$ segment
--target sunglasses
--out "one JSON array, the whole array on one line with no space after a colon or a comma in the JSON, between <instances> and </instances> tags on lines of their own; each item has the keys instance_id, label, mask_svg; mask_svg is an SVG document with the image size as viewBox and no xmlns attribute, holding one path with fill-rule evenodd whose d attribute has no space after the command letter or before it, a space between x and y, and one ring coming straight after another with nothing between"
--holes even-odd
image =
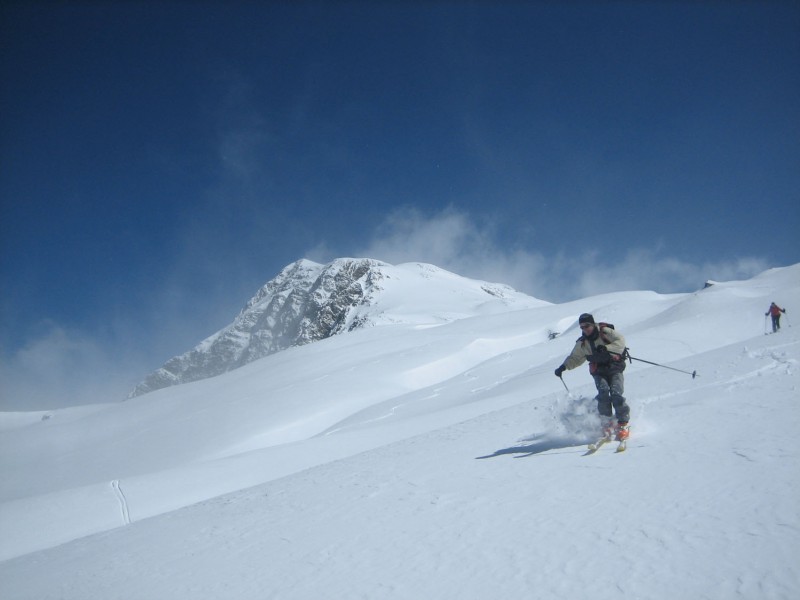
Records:
<instances>
[{"instance_id":1,"label":"sunglasses","mask_svg":"<svg viewBox=\"0 0 800 600\"><path fill-rule=\"evenodd\" d=\"M586 324L581 324L580 327L582 329L588 329L594 327L594 325L592 324L588 324L588 323Z\"/></svg>"}]
</instances>

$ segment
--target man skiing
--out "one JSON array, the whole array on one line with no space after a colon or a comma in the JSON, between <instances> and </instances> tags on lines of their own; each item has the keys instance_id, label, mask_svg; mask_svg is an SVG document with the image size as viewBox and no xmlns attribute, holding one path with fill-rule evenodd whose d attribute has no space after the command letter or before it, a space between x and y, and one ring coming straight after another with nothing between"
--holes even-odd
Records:
<instances>
[{"instance_id":1,"label":"man skiing","mask_svg":"<svg viewBox=\"0 0 800 600\"><path fill-rule=\"evenodd\" d=\"M593 376L598 393L596 399L598 403L598 411L603 421L604 432L613 431L612 407L617 420L616 437L617 441L625 441L629 436L629 423L630 409L623 396L626 341L612 326L602 323L598 326L590 313L580 314L579 323L582 333L571 353L555 371L555 375L560 378L565 370L571 370L588 361L590 365L590 372Z\"/></svg>"},{"instance_id":2,"label":"man skiing","mask_svg":"<svg viewBox=\"0 0 800 600\"><path fill-rule=\"evenodd\" d=\"M777 332L780 328L780 322L781 314L786 312L785 309L781 308L774 302L772 302L765 316L770 315L772 320L772 325L773 333Z\"/></svg>"}]
</instances>

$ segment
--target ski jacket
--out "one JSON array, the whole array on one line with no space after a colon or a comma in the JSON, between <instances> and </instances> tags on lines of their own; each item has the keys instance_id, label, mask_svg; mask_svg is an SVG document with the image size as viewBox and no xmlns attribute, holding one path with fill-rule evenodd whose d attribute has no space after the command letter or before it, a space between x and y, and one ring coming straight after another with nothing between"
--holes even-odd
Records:
<instances>
[{"instance_id":1,"label":"ski jacket","mask_svg":"<svg viewBox=\"0 0 800 600\"><path fill-rule=\"evenodd\" d=\"M777 305L773 303L766 314L774 317L779 315L780 313L785 312L785 309L782 309Z\"/></svg>"},{"instance_id":2,"label":"ski jacket","mask_svg":"<svg viewBox=\"0 0 800 600\"><path fill-rule=\"evenodd\" d=\"M565 360L563 364L569 371L588 361L590 365L590 371L593 375L597 371L604 372L623 371L625 367L624 355L626 344L624 336L611 327L603 327L599 324L594 328L598 335L589 336L583 335L578 339L571 353ZM604 346L608 353L608 355L597 349Z\"/></svg>"}]
</instances>

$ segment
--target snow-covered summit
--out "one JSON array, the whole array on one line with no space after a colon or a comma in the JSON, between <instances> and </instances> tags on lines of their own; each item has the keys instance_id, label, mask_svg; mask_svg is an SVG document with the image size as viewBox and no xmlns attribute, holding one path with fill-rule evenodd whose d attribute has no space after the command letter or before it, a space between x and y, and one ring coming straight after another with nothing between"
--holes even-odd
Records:
<instances>
[{"instance_id":1,"label":"snow-covered summit","mask_svg":"<svg viewBox=\"0 0 800 600\"><path fill-rule=\"evenodd\" d=\"M478 315L541 306L547 303L521 293L506 285L468 279L429 264L409 263L396 266L374 259L339 258L325 265L302 259L288 265L251 298L231 324L204 340L190 351L171 359L137 385L129 397L134 397L162 388L216 376L287 348L303 345L356 329L385 324L435 325Z\"/></svg>"}]
</instances>

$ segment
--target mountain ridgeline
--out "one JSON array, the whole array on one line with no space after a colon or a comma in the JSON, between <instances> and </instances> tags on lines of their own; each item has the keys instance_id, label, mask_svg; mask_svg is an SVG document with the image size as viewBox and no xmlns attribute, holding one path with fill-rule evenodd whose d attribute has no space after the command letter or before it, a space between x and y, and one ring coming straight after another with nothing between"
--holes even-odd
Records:
<instances>
[{"instance_id":1,"label":"mountain ridgeline","mask_svg":"<svg viewBox=\"0 0 800 600\"><path fill-rule=\"evenodd\" d=\"M348 331L381 324L404 323L435 324L484 313L547 304L506 286L464 278L429 264L413 263L395 266L377 260L342 258L325 265L303 259L288 265L251 298L232 323L203 341L190 351L172 358L136 386L128 396L133 398L159 389L216 376L287 348L308 344ZM449 302L453 294L468 300L475 312L463 313L464 302L459 302L460 312L453 312ZM396 298L407 298L410 288L418 302L412 307L392 300L394 289Z\"/></svg>"}]
</instances>

